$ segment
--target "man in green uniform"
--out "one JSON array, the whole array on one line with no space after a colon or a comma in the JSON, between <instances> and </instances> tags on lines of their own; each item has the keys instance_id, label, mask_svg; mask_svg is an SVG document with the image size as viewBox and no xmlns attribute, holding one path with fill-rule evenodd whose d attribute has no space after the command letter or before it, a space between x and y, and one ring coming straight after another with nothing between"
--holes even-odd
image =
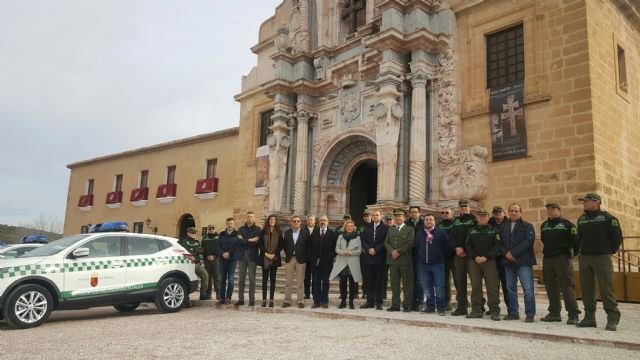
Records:
<instances>
[{"instance_id":1,"label":"man in green uniform","mask_svg":"<svg viewBox=\"0 0 640 360\"><path fill-rule=\"evenodd\" d=\"M391 307L386 311L400 311L400 298L401 282L404 295L403 302L403 312L410 312L413 300L413 281L412 252L414 245L414 230L409 226L405 225L405 210L397 208L393 211L395 227L388 229L387 235L384 243L387 251L387 263L390 267L390 278L392 290L392 302Z\"/></svg>"},{"instance_id":2,"label":"man in green uniform","mask_svg":"<svg viewBox=\"0 0 640 360\"><path fill-rule=\"evenodd\" d=\"M623 239L622 233L618 219L609 213L600 209L601 197L595 193L589 193L579 200L583 202L584 213L578 220L578 241L580 260L579 264L583 303L585 311L585 316L576 326L581 327L596 327L595 313L596 309L595 279L597 279L604 310L607 314L607 321L606 330L615 331L621 316L614 293L613 265L611 259L611 255L617 252Z\"/></svg>"},{"instance_id":3,"label":"man in green uniform","mask_svg":"<svg viewBox=\"0 0 640 360\"><path fill-rule=\"evenodd\" d=\"M500 321L499 292L499 277L495 261L500 251L501 245L499 232L495 228L489 224L489 212L481 208L477 213L477 225L472 226L469 230L466 241L466 251L470 260L469 263L469 274L471 278L472 287L471 302L471 312L465 317L470 318L482 318L484 311L482 283L483 279L485 280L489 308L491 319L495 321Z\"/></svg>"},{"instance_id":4,"label":"man in green uniform","mask_svg":"<svg viewBox=\"0 0 640 360\"><path fill-rule=\"evenodd\" d=\"M454 272L454 253L452 252L445 256L445 262L444 266L445 276L445 302L446 310L449 311L451 310L451 279ZM441 219L436 228L443 230L450 238L451 227L453 226L453 209L448 207L441 210Z\"/></svg>"},{"instance_id":5,"label":"man in green uniform","mask_svg":"<svg viewBox=\"0 0 640 360\"><path fill-rule=\"evenodd\" d=\"M219 288L220 284L219 271L219 265L217 257L217 246L218 234L215 230L215 225L209 225L207 229L207 233L202 240L202 245L204 252L204 264L208 277L206 292L207 297L211 298L212 288L212 284L216 294L216 300L219 300Z\"/></svg>"},{"instance_id":6,"label":"man in green uniform","mask_svg":"<svg viewBox=\"0 0 640 360\"><path fill-rule=\"evenodd\" d=\"M572 256L578 252L577 229L573 223L561 217L561 206L557 203L546 204L548 220L541 224L541 239L544 245L543 252L543 275L547 296L549 301L548 314L539 320L546 322L561 322L561 308L560 291L563 295L565 307L569 315L567 324L575 326L578 322L578 308L573 281L573 273Z\"/></svg>"},{"instance_id":7,"label":"man in green uniform","mask_svg":"<svg viewBox=\"0 0 640 360\"><path fill-rule=\"evenodd\" d=\"M459 201L460 215L455 219L451 228L450 239L455 250L454 265L454 282L456 290L457 309L450 314L454 316L466 315L468 302L467 293L467 276L469 263L469 259L466 252L465 244L469 229L477 223L475 216L470 213L469 201L464 199Z\"/></svg>"},{"instance_id":8,"label":"man in green uniform","mask_svg":"<svg viewBox=\"0 0 640 360\"><path fill-rule=\"evenodd\" d=\"M196 260L195 269L196 274L201 281L200 288L200 300L208 300L206 293L208 281L208 275L204 268L201 265L201 261L203 250L200 241L195 238L197 231L195 227L189 227L187 230L187 236L185 239L181 239L178 243L182 246L194 256Z\"/></svg>"}]
</instances>

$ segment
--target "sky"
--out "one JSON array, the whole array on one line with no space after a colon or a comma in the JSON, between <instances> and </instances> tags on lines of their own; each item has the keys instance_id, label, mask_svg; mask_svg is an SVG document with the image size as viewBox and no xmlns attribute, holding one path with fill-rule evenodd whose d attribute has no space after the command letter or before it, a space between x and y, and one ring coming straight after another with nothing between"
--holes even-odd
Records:
<instances>
[{"instance_id":1,"label":"sky","mask_svg":"<svg viewBox=\"0 0 640 360\"><path fill-rule=\"evenodd\" d=\"M44 217L62 222L64 218L70 172L66 165L77 161L236 126L239 121L239 105L232 97L240 92L241 77L249 72L258 59L249 49L257 43L260 24L273 15L281 0L0 0L0 183L0 224L19 225L29 224Z\"/></svg>"}]
</instances>

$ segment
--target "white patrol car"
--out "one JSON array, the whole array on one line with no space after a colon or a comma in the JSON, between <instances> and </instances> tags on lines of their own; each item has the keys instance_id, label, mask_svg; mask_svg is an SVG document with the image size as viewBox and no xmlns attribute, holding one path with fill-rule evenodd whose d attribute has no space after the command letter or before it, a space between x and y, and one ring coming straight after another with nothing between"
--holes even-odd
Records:
<instances>
[{"instance_id":1,"label":"white patrol car","mask_svg":"<svg viewBox=\"0 0 640 360\"><path fill-rule=\"evenodd\" d=\"M99 233L76 235L51 242L28 253L19 258L3 260L0 264L0 318L15 328L28 328L38 326L45 322L53 310L82 309L98 306L113 306L122 313L135 310L141 302L154 302L159 311L166 312L178 312L188 301L188 294L196 290L199 281L195 273L194 257L172 238L160 236L118 232Z\"/></svg>"},{"instance_id":2,"label":"white patrol car","mask_svg":"<svg viewBox=\"0 0 640 360\"><path fill-rule=\"evenodd\" d=\"M5 247L0 247L0 260L5 259L11 259L19 257L26 253L27 253L37 248L42 246L42 244L10 244Z\"/></svg>"}]
</instances>

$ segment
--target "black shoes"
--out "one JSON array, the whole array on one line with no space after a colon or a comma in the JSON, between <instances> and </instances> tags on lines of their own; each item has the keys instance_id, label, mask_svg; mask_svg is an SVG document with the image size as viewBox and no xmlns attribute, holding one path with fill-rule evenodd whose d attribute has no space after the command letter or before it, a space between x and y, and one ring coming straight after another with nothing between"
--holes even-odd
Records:
<instances>
[{"instance_id":1,"label":"black shoes","mask_svg":"<svg viewBox=\"0 0 640 360\"><path fill-rule=\"evenodd\" d=\"M387 309L388 312L396 312L400 311L400 308L396 306L392 306Z\"/></svg>"},{"instance_id":2,"label":"black shoes","mask_svg":"<svg viewBox=\"0 0 640 360\"><path fill-rule=\"evenodd\" d=\"M547 314L547 315L541 318L540 317L540 321L545 322L560 322L562 321L561 316L553 314Z\"/></svg>"},{"instance_id":3,"label":"black shoes","mask_svg":"<svg viewBox=\"0 0 640 360\"><path fill-rule=\"evenodd\" d=\"M262 306L263 308L266 307L267 302L265 301L267 300L263 300L261 304L261 308Z\"/></svg>"},{"instance_id":4,"label":"black shoes","mask_svg":"<svg viewBox=\"0 0 640 360\"><path fill-rule=\"evenodd\" d=\"M255 305L255 301L250 301L249 304L250 307L254 307Z\"/></svg>"},{"instance_id":5,"label":"black shoes","mask_svg":"<svg viewBox=\"0 0 640 360\"><path fill-rule=\"evenodd\" d=\"M525 318L524 322L527 323L533 323L534 321L534 316L532 315L527 315Z\"/></svg>"},{"instance_id":6,"label":"black shoes","mask_svg":"<svg viewBox=\"0 0 640 360\"><path fill-rule=\"evenodd\" d=\"M501 319L499 314L491 314L491 320L496 321L500 321Z\"/></svg>"},{"instance_id":7,"label":"black shoes","mask_svg":"<svg viewBox=\"0 0 640 360\"><path fill-rule=\"evenodd\" d=\"M383 310L383 309L382 305L377 305L375 306L376 310Z\"/></svg>"},{"instance_id":8,"label":"black shoes","mask_svg":"<svg viewBox=\"0 0 640 360\"><path fill-rule=\"evenodd\" d=\"M343 302L342 300L338 307L338 309L342 309L346 308L346 303L343 299Z\"/></svg>"},{"instance_id":9,"label":"black shoes","mask_svg":"<svg viewBox=\"0 0 640 360\"><path fill-rule=\"evenodd\" d=\"M200 295L199 300L203 300L203 301L207 300L211 300L211 296L204 295Z\"/></svg>"},{"instance_id":10,"label":"black shoes","mask_svg":"<svg viewBox=\"0 0 640 360\"><path fill-rule=\"evenodd\" d=\"M597 324L595 320L587 319L583 319L583 320L579 322L579 323L575 325L580 328L593 327L597 327Z\"/></svg>"},{"instance_id":11,"label":"black shoes","mask_svg":"<svg viewBox=\"0 0 640 360\"><path fill-rule=\"evenodd\" d=\"M606 324L605 330L610 331L616 331L617 327L617 323L610 321Z\"/></svg>"},{"instance_id":12,"label":"black shoes","mask_svg":"<svg viewBox=\"0 0 640 360\"><path fill-rule=\"evenodd\" d=\"M483 317L483 313L476 313L472 312L468 314L467 313L466 318L474 319L477 318L481 318Z\"/></svg>"},{"instance_id":13,"label":"black shoes","mask_svg":"<svg viewBox=\"0 0 640 360\"><path fill-rule=\"evenodd\" d=\"M520 318L518 314L509 314L505 316L504 315L503 320L510 321L519 320Z\"/></svg>"},{"instance_id":14,"label":"black shoes","mask_svg":"<svg viewBox=\"0 0 640 360\"><path fill-rule=\"evenodd\" d=\"M349 304L349 308L351 309L355 309L355 307L352 299L351 301L350 299Z\"/></svg>"},{"instance_id":15,"label":"black shoes","mask_svg":"<svg viewBox=\"0 0 640 360\"><path fill-rule=\"evenodd\" d=\"M282 306L282 308L287 308L291 306L291 304L287 303L283 303Z\"/></svg>"},{"instance_id":16,"label":"black shoes","mask_svg":"<svg viewBox=\"0 0 640 360\"><path fill-rule=\"evenodd\" d=\"M244 305L244 301L242 300L237 301L234 305L237 306L242 306Z\"/></svg>"},{"instance_id":17,"label":"black shoes","mask_svg":"<svg viewBox=\"0 0 640 360\"><path fill-rule=\"evenodd\" d=\"M450 314L453 316L458 316L467 315L467 310L459 307L455 311Z\"/></svg>"},{"instance_id":18,"label":"black shoes","mask_svg":"<svg viewBox=\"0 0 640 360\"><path fill-rule=\"evenodd\" d=\"M374 308L374 305L372 304L366 303L362 305L358 308L362 309L365 309Z\"/></svg>"},{"instance_id":19,"label":"black shoes","mask_svg":"<svg viewBox=\"0 0 640 360\"><path fill-rule=\"evenodd\" d=\"M274 308L274 301L272 300L269 301L269 306L270 308Z\"/></svg>"}]
</instances>

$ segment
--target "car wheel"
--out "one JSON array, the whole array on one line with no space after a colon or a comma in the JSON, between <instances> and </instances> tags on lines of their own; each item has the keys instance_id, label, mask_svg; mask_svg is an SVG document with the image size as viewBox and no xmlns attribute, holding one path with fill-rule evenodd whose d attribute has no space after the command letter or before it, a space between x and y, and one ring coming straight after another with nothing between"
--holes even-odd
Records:
<instances>
[{"instance_id":1,"label":"car wheel","mask_svg":"<svg viewBox=\"0 0 640 360\"><path fill-rule=\"evenodd\" d=\"M3 310L4 317L9 325L15 328L30 328L39 326L47 320L52 310L53 304L52 296L47 289L39 285L31 284L20 286L13 291L8 297Z\"/></svg>"},{"instance_id":2,"label":"car wheel","mask_svg":"<svg viewBox=\"0 0 640 360\"><path fill-rule=\"evenodd\" d=\"M126 304L114 305L114 308L119 311L122 312L126 313L128 312L132 312L137 309L137 307L141 304L139 303L132 303L130 304Z\"/></svg>"},{"instance_id":3,"label":"car wheel","mask_svg":"<svg viewBox=\"0 0 640 360\"><path fill-rule=\"evenodd\" d=\"M186 288L183 282L176 278L167 278L160 283L156 297L155 302L156 307L162 312L170 313L179 311L184 305L188 301Z\"/></svg>"}]
</instances>

